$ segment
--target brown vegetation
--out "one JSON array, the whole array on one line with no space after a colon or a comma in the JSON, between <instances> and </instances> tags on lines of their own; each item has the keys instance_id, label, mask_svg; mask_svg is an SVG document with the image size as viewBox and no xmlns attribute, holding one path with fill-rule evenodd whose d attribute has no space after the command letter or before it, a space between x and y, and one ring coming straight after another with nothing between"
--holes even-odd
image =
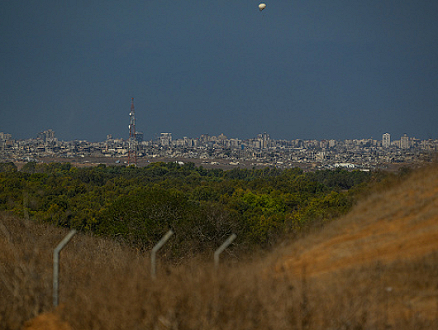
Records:
<instances>
[{"instance_id":1,"label":"brown vegetation","mask_svg":"<svg viewBox=\"0 0 438 330\"><path fill-rule=\"evenodd\" d=\"M182 260L178 266L159 264L157 281L151 280L149 256L108 240L77 234L61 253L60 302L64 307L31 322L25 322L43 313L52 311L52 250L68 232L61 229L20 220L7 214L0 215L0 326L4 330L21 329L50 329L47 322L61 329L190 329L430 329L438 327L438 167L432 167L416 171L401 182L394 182L369 195L346 216L291 243L286 244L259 260L245 261L231 256L215 273L212 260Z\"/></svg>"}]
</instances>

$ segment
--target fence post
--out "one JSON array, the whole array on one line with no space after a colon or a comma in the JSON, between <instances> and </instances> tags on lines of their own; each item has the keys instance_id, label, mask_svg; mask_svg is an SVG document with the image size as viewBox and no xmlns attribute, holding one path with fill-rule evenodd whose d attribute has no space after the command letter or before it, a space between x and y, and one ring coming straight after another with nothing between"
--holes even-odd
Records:
<instances>
[{"instance_id":1,"label":"fence post","mask_svg":"<svg viewBox=\"0 0 438 330\"><path fill-rule=\"evenodd\" d=\"M163 246L174 232L171 230L169 230L162 238L153 248L151 252L151 275L154 280L156 277L156 254L159 249Z\"/></svg>"},{"instance_id":2,"label":"fence post","mask_svg":"<svg viewBox=\"0 0 438 330\"><path fill-rule=\"evenodd\" d=\"M70 240L74 235L76 232L76 230L72 229L58 245L54 250L53 265L53 306L57 308L59 301L59 283L58 279L59 275L59 258L60 252L64 247Z\"/></svg>"},{"instance_id":3,"label":"fence post","mask_svg":"<svg viewBox=\"0 0 438 330\"><path fill-rule=\"evenodd\" d=\"M219 256L234 240L237 236L236 234L232 234L215 252L214 255L214 260L215 268L217 268L219 264Z\"/></svg>"}]
</instances>

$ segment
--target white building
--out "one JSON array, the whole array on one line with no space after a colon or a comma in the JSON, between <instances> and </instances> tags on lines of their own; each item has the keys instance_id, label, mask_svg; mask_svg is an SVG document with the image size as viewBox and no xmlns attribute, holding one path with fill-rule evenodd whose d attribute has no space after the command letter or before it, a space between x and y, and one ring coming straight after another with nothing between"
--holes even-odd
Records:
<instances>
[{"instance_id":1,"label":"white building","mask_svg":"<svg viewBox=\"0 0 438 330\"><path fill-rule=\"evenodd\" d=\"M383 133L382 140L382 146L385 148L389 148L391 144L391 138L389 133L385 133L384 135Z\"/></svg>"},{"instance_id":2,"label":"white building","mask_svg":"<svg viewBox=\"0 0 438 330\"><path fill-rule=\"evenodd\" d=\"M172 138L172 134L170 133L161 133L160 136L160 145L163 146L170 146L171 144Z\"/></svg>"},{"instance_id":3,"label":"white building","mask_svg":"<svg viewBox=\"0 0 438 330\"><path fill-rule=\"evenodd\" d=\"M403 149L409 149L410 145L409 141L409 137L405 134L401 137L400 144L400 148Z\"/></svg>"}]
</instances>

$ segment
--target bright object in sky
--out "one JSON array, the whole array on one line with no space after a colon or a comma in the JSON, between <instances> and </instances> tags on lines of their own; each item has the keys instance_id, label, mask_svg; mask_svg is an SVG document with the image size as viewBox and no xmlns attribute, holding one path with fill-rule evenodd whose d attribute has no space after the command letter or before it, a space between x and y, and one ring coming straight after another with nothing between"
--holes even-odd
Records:
<instances>
[{"instance_id":1,"label":"bright object in sky","mask_svg":"<svg viewBox=\"0 0 438 330\"><path fill-rule=\"evenodd\" d=\"M260 3L259 6L258 5L260 11L264 10L266 8L266 4L264 3Z\"/></svg>"}]
</instances>

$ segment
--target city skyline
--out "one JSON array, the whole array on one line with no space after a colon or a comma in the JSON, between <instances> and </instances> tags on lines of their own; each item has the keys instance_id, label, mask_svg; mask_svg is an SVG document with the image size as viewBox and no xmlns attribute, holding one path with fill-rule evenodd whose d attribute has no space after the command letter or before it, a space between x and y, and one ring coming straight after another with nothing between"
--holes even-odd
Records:
<instances>
[{"instance_id":1,"label":"city skyline","mask_svg":"<svg viewBox=\"0 0 438 330\"><path fill-rule=\"evenodd\" d=\"M39 132L37 138L22 140L13 140L11 135L0 132L0 157L3 162L15 161L28 162L50 161L59 160L78 162L83 164L134 165L144 166L157 161L172 161L182 164L188 161L202 165L225 168L233 168L237 166L252 167L274 166L280 168L288 168L299 167L305 170L342 168L368 170L381 168L386 170L390 164L417 164L435 160L438 148L438 140L421 140L404 135L398 140L392 140L389 133L382 134L382 141L373 139L335 140L275 140L266 132L260 133L254 138L243 140L236 138L229 138L222 134L217 136L202 135L196 138L173 139L171 133L163 133L155 140L143 141L137 136L133 139L118 139L108 135L106 141L90 142L85 140L61 141L57 139L54 130Z\"/></svg>"},{"instance_id":2,"label":"city skyline","mask_svg":"<svg viewBox=\"0 0 438 330\"><path fill-rule=\"evenodd\" d=\"M438 107L438 19L438 1L356 1L336 0L329 2L319 0L266 2L267 8L260 13L257 2L236 3L195 1L189 2L129 0L123 3L111 0L106 2L82 1L67 3L51 0L43 2L18 1L0 3L0 40L3 46L0 55L0 131L10 133L18 140L33 136L50 127L61 140L83 139L89 141L103 141L108 134L127 139L131 96L135 99L137 127L148 141L161 132L171 132L177 138L206 134L249 138L268 131L274 139L357 139L371 137L379 140L386 131L397 137L405 134L422 139L437 139Z\"/></svg>"},{"instance_id":3,"label":"city skyline","mask_svg":"<svg viewBox=\"0 0 438 330\"><path fill-rule=\"evenodd\" d=\"M347 141L374 141L374 143L380 144L384 149L399 143L399 147L405 150L411 141L433 141L437 143L438 139L421 139L414 136L409 136L405 133L399 137L386 132L377 138L373 137L366 137L350 139L306 139L294 138L289 140L273 138L269 132L262 132L250 137L243 137L236 136L230 137L223 133L216 135L205 133L198 136L190 136L174 137L172 132L162 132L156 135L151 139L145 140L142 132L137 131L134 139L138 142L153 143L157 143L163 146L171 146L172 142L190 140L210 141L225 140L234 140L243 143L247 141L262 140L295 142L296 141L334 141L338 142ZM22 139L16 139L12 134L5 132L0 132L0 142L11 141L25 141L32 140L69 142L80 141L91 143L99 143L107 141L122 141L128 143L132 141L130 136L126 137L118 137L108 133L104 139L97 141L91 141L84 139L63 140L58 138L54 130L48 129L37 133L35 136Z\"/></svg>"}]
</instances>

